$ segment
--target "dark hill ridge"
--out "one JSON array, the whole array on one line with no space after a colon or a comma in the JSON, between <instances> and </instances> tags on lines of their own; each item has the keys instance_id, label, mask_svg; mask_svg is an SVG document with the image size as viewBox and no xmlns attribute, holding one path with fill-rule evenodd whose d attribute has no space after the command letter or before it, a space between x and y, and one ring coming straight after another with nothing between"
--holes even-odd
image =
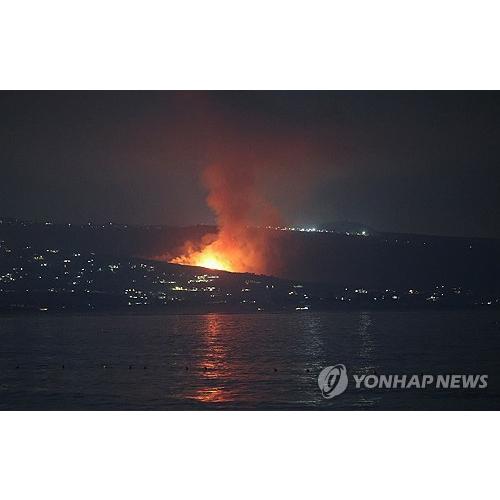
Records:
<instances>
[{"instance_id":1,"label":"dark hill ridge","mask_svg":"<svg viewBox=\"0 0 500 500\"><path fill-rule=\"evenodd\" d=\"M496 292L500 291L500 240L382 233L367 236L320 232L280 231L265 229L254 229L254 231L270 231L268 255L270 274L283 279L328 283L341 287L364 287L368 289L432 289L437 286L458 287L466 289ZM77 253L91 252L97 255L115 256L123 259L132 258L152 259L165 254L177 255L185 241L199 242L205 235L217 231L213 226L174 227L162 226L134 226L111 224L99 225L91 224L85 225L38 223L3 219L0 225L0 238L6 246L27 247L34 244L47 249L52 248Z\"/></svg>"},{"instance_id":2,"label":"dark hill ridge","mask_svg":"<svg viewBox=\"0 0 500 500\"><path fill-rule=\"evenodd\" d=\"M285 265L280 275L299 279L306 276L313 281L326 281L354 286L357 282L371 288L429 288L433 286L442 285L477 289L500 290L500 240L494 240L379 233L373 236L350 236L339 234L311 233L306 235L308 239L306 243L300 234L286 234L282 246L282 258Z\"/></svg>"},{"instance_id":3,"label":"dark hill ridge","mask_svg":"<svg viewBox=\"0 0 500 500\"><path fill-rule=\"evenodd\" d=\"M20 221L13 219L0 219L0 240L11 241L19 246L31 246L35 241L49 248L53 247L73 252L92 252L99 254L114 255L124 257L132 257L147 255L160 255L180 247L189 239L198 241L206 234L217 231L215 227L202 225L189 227L153 226L137 226L111 223L105 224L55 224L43 222Z\"/></svg>"}]
</instances>

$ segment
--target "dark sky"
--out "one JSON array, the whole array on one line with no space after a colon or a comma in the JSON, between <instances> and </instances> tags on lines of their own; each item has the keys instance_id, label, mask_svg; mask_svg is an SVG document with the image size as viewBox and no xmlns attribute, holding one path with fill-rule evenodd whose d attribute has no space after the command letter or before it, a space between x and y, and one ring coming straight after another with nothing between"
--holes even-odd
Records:
<instances>
[{"instance_id":1,"label":"dark sky","mask_svg":"<svg viewBox=\"0 0 500 500\"><path fill-rule=\"evenodd\" d=\"M38 220L188 225L215 220L205 202L206 192L200 181L200 172L209 162L231 162L235 169L254 168L260 189L279 207L288 223L308 226L339 220L357 221L379 230L433 234L500 237L500 92L163 92L5 92L0 92L0 215Z\"/></svg>"}]
</instances>

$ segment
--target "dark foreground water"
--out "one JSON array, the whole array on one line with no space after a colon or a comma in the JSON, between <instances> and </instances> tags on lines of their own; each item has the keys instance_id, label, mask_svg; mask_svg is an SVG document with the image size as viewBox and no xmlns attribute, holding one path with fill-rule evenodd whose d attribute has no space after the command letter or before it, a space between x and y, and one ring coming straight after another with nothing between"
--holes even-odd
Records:
<instances>
[{"instance_id":1,"label":"dark foreground water","mask_svg":"<svg viewBox=\"0 0 500 500\"><path fill-rule=\"evenodd\" d=\"M0 409L100 410L181 409L500 409L500 320L498 312L398 312L306 313L292 314L234 314L127 316L0 316ZM356 389L352 378L353 374L488 374L488 387L484 389ZM346 365L350 383L345 392L330 400L324 400L316 382L321 368L338 363Z\"/></svg>"}]
</instances>

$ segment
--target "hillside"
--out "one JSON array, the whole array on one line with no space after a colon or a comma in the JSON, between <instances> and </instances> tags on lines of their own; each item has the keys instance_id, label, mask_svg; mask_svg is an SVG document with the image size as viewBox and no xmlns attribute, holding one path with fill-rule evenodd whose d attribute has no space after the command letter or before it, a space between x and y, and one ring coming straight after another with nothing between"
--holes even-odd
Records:
<instances>
[{"instance_id":1,"label":"hillside","mask_svg":"<svg viewBox=\"0 0 500 500\"><path fill-rule=\"evenodd\" d=\"M370 288L431 288L438 285L458 286L472 289L498 291L500 286L500 240L378 233L371 236L352 235L324 232L279 231L263 229L253 229L267 232L269 236L267 248L270 274L280 278L313 282L331 283L340 286L362 286ZM215 232L217 228L210 226L177 227L161 226L129 226L112 224L100 225L62 225L10 220L3 219L0 225L0 240L20 248L30 246L35 242L42 248L56 248L75 253L90 252L100 255L110 255L122 258L134 258L157 259L167 255L177 256L185 241L199 242L204 235Z\"/></svg>"}]
</instances>

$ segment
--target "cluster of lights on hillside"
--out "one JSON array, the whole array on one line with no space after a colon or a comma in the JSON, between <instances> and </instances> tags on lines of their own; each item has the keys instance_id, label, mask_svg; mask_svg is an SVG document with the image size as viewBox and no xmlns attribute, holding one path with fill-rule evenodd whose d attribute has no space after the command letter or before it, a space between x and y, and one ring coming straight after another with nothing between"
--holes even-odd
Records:
<instances>
[{"instance_id":1,"label":"cluster of lights on hillside","mask_svg":"<svg viewBox=\"0 0 500 500\"><path fill-rule=\"evenodd\" d=\"M265 229L284 231L308 232L330 233L339 234L339 232L330 230L322 229L317 229L314 227L310 228L296 227L280 227L266 226ZM348 235L365 236L369 236L367 231L364 230L360 232L349 232L341 233Z\"/></svg>"}]
</instances>

